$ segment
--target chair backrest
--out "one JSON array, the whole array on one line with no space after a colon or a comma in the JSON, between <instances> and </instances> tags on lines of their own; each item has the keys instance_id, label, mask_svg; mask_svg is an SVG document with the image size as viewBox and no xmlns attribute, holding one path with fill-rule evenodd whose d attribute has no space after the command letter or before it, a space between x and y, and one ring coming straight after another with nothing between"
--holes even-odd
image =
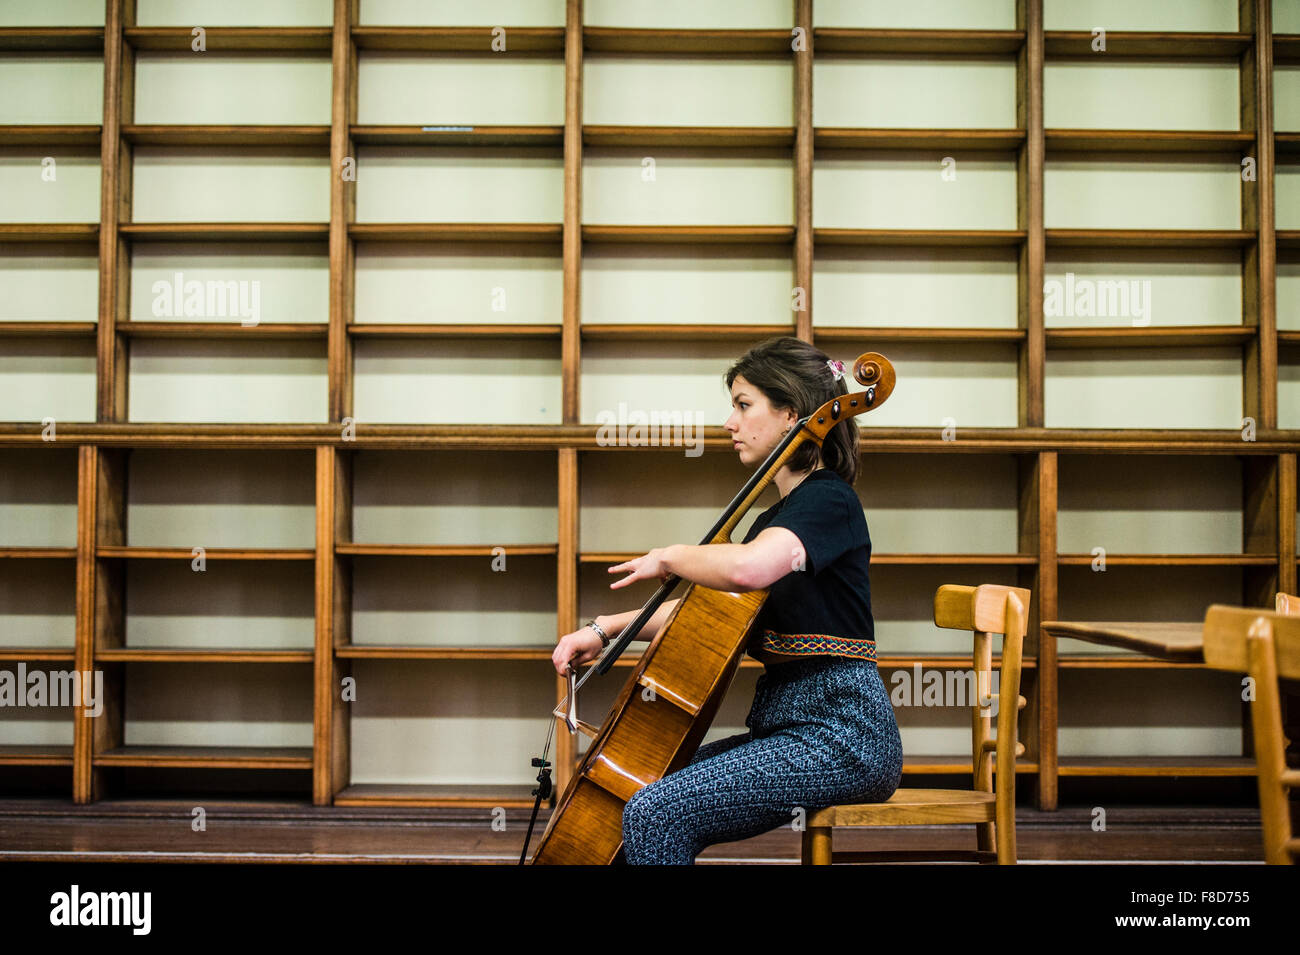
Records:
<instances>
[{"instance_id":1,"label":"chair backrest","mask_svg":"<svg viewBox=\"0 0 1300 955\"><path fill-rule=\"evenodd\" d=\"M1300 788L1300 771L1287 769L1278 678L1300 679L1300 616L1257 609L1214 604L1207 610L1203 633L1205 662L1212 668L1249 675L1254 686L1251 701L1252 728L1266 863L1289 864L1292 855L1300 854L1300 841L1292 839L1287 789Z\"/></svg>"},{"instance_id":2,"label":"chair backrest","mask_svg":"<svg viewBox=\"0 0 1300 955\"><path fill-rule=\"evenodd\" d=\"M1283 592L1279 591L1276 596L1276 612L1289 615L1300 615L1300 597L1289 595Z\"/></svg>"},{"instance_id":3,"label":"chair backrest","mask_svg":"<svg viewBox=\"0 0 1300 955\"><path fill-rule=\"evenodd\" d=\"M975 690L972 706L972 732L974 788L993 793L993 756L996 752L997 791L1014 799L1015 759L1025 750L1018 740L1018 715L1025 702L1020 693L1021 670L1031 594L1028 589L991 584L977 586L943 585L937 589L934 600L934 624L942 628L972 631L974 640L972 661ZM997 715L997 737L991 733L992 636L995 632L1003 635Z\"/></svg>"}]
</instances>

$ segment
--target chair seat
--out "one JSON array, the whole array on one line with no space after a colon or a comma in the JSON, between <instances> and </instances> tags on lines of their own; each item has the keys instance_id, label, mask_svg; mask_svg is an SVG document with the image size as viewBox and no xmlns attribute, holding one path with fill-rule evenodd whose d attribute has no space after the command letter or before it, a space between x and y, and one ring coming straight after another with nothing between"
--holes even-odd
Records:
<instances>
[{"instance_id":1,"label":"chair seat","mask_svg":"<svg viewBox=\"0 0 1300 955\"><path fill-rule=\"evenodd\" d=\"M809 813L806 824L810 827L843 826L885 826L989 822L994 821L996 813L996 794L979 791L900 788L885 802L832 806Z\"/></svg>"}]
</instances>

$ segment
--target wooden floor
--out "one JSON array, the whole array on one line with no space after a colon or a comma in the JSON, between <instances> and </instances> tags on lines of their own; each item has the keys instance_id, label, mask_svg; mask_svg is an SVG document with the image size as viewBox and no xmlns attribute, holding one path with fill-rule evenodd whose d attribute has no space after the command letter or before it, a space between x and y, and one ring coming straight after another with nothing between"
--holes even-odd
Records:
<instances>
[{"instance_id":1,"label":"wooden floor","mask_svg":"<svg viewBox=\"0 0 1300 955\"><path fill-rule=\"evenodd\" d=\"M0 860L180 862L511 864L517 862L529 819L526 810L510 810L494 831L489 810L346 809L271 802L205 802L206 831L192 831L192 801L105 800L89 806L74 806L70 801L0 799ZM1262 864L1261 834L1257 809L1120 806L1107 809L1107 832L1093 832L1090 808L1064 808L1050 813L1024 808L1017 811L1018 859L1024 863L1169 863ZM975 847L972 827L837 832L837 849ZM710 847L697 860L702 864L798 864L800 835L787 827L751 839ZM534 844L546 824L544 812L534 833Z\"/></svg>"}]
</instances>

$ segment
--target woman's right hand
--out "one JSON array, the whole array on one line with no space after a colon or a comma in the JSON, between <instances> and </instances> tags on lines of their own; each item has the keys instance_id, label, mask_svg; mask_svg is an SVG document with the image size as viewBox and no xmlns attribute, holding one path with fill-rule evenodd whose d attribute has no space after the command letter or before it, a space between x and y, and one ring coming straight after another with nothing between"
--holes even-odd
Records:
<instances>
[{"instance_id":1,"label":"woman's right hand","mask_svg":"<svg viewBox=\"0 0 1300 955\"><path fill-rule=\"evenodd\" d=\"M592 629L585 626L579 630L566 635L560 639L553 653L552 660L558 674L565 675L570 664L576 669L581 664L596 659L604 648L601 639Z\"/></svg>"}]
</instances>

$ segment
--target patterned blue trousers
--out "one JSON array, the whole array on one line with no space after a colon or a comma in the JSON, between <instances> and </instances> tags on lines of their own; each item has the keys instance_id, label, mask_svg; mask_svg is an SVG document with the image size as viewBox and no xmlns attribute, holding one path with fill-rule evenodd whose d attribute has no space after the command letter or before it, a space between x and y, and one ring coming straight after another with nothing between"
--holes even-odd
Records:
<instances>
[{"instance_id":1,"label":"patterned blue trousers","mask_svg":"<svg viewBox=\"0 0 1300 955\"><path fill-rule=\"evenodd\" d=\"M639 790L626 804L623 816L624 857L628 864L693 864L696 855L709 845L748 838L794 822L799 806L808 812L834 804L886 801L900 785L903 757L901 741L890 698L874 661L821 657L768 666L757 682L755 697L746 724L750 731L702 745L687 766Z\"/></svg>"}]
</instances>

